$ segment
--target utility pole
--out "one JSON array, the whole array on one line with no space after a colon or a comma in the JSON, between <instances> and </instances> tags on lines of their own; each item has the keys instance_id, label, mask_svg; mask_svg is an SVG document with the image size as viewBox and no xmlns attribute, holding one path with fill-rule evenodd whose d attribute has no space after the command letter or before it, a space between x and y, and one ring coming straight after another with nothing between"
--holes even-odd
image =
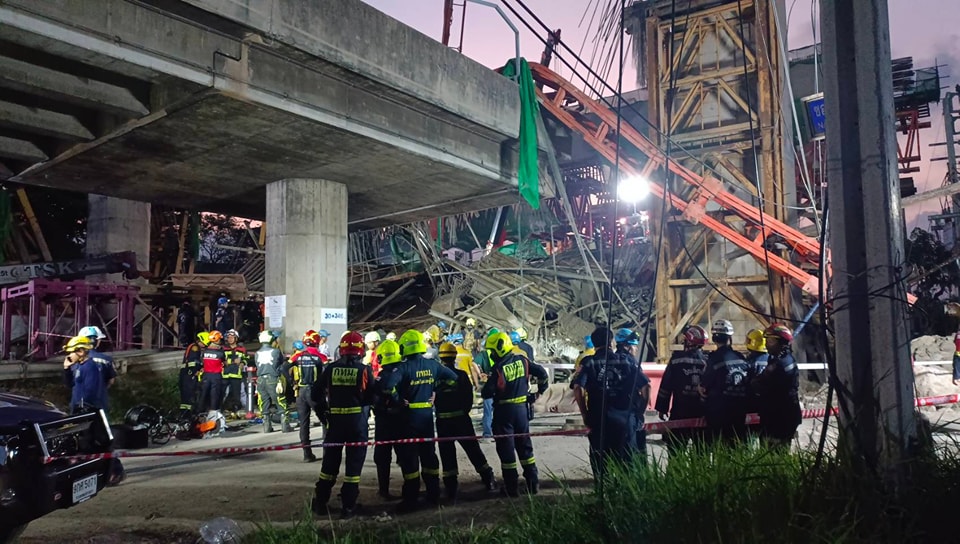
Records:
<instances>
[{"instance_id":1,"label":"utility pole","mask_svg":"<svg viewBox=\"0 0 960 544\"><path fill-rule=\"evenodd\" d=\"M955 184L960 182L960 177L958 173L957 140L958 134L956 123L960 115L960 111L954 109L954 100L960 92L960 86L958 86L958 93L950 92L945 93L942 103L946 141L947 179L947 184ZM953 232L953 238L951 242L951 248L956 248L960 240L960 216L952 218ZM951 212L955 214L960 214L960 195L955 194L952 199L953 206Z\"/></svg>"},{"instance_id":2,"label":"utility pole","mask_svg":"<svg viewBox=\"0 0 960 544\"><path fill-rule=\"evenodd\" d=\"M823 39L829 214L833 278L831 307L836 337L837 386L840 411L841 445L865 470L899 483L916 438L916 422L913 401L914 378L910 360L904 283L901 279L904 254L904 236L899 189L888 8L886 0L821 0L821 26Z\"/></svg>"}]
</instances>

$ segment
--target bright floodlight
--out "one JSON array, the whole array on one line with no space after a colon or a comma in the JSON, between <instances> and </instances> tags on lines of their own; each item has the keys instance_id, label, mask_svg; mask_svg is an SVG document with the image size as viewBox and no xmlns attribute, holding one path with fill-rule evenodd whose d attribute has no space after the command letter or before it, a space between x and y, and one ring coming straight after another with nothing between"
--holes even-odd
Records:
<instances>
[{"instance_id":1,"label":"bright floodlight","mask_svg":"<svg viewBox=\"0 0 960 544\"><path fill-rule=\"evenodd\" d=\"M634 176L621 180L618 186L618 197L622 200L629 203L636 203L646 198L649 193L649 182L645 179L638 176Z\"/></svg>"}]
</instances>

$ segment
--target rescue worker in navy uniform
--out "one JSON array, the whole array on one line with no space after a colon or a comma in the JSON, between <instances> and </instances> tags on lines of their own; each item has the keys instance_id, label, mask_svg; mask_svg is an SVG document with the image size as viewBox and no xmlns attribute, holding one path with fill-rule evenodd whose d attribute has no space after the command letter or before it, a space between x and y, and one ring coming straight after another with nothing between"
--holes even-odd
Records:
<instances>
[{"instance_id":1,"label":"rescue worker in navy uniform","mask_svg":"<svg viewBox=\"0 0 960 544\"><path fill-rule=\"evenodd\" d=\"M475 431L469 414L474 404L474 388L468 374L457 367L458 348L452 343L448 342L440 346L438 355L442 364L457 374L457 382L442 384L437 390L435 401L437 436L441 438L448 437L470 437L458 441L488 491L493 491L496 485L494 473L481 449L479 442L475 438ZM442 479L447 497L455 501L458 495L458 469L456 445L453 441L440 441L438 447L443 470Z\"/></svg>"},{"instance_id":2,"label":"rescue worker in navy uniform","mask_svg":"<svg viewBox=\"0 0 960 544\"><path fill-rule=\"evenodd\" d=\"M322 369L325 358L315 347L306 347L302 341L298 341L293 343L295 352L284 366L284 373L291 377L292 381L296 386L296 409L298 414L300 443L303 447L303 461L309 463L317 460L310 446L310 421L311 413L317 411L317 406L312 395L312 390Z\"/></svg>"},{"instance_id":3,"label":"rescue worker in navy uniform","mask_svg":"<svg viewBox=\"0 0 960 544\"><path fill-rule=\"evenodd\" d=\"M770 357L764 370L751 385L758 394L761 438L768 447L789 452L790 444L802 419L802 414L799 399L799 370L792 354L791 347L793 335L790 329L781 324L773 324L764 331L767 349Z\"/></svg>"},{"instance_id":4,"label":"rescue worker in navy uniform","mask_svg":"<svg viewBox=\"0 0 960 544\"><path fill-rule=\"evenodd\" d=\"M202 411L212 410L219 411L221 407L223 382L222 375L226 360L224 351L220 344L223 335L218 331L212 331L209 336L210 342L201 352L202 370L201 388L199 405Z\"/></svg>"},{"instance_id":5,"label":"rescue worker in navy uniform","mask_svg":"<svg viewBox=\"0 0 960 544\"><path fill-rule=\"evenodd\" d=\"M321 375L312 392L314 402L318 405L321 415L321 421L327 428L324 439L324 443L355 443L368 441L368 422L363 415L363 408L370 405L374 391L374 378L371 367L363 364L364 346L363 338L359 333L348 331L341 339L339 347L340 356L338 360L325 366ZM346 518L352 517L358 511L359 483L367 448L366 444L346 447L345 474L340 496L342 504L341 517ZM322 516L327 514L327 507L344 455L344 446L325 448L320 475L315 487L315 495L312 502L312 512Z\"/></svg>"},{"instance_id":6,"label":"rescue worker in navy uniform","mask_svg":"<svg viewBox=\"0 0 960 544\"><path fill-rule=\"evenodd\" d=\"M226 360L222 376L224 385L223 406L225 410L235 414L241 409L241 390L243 386L243 372L247 355L245 347L239 344L239 332L231 328L224 336L225 344L223 348Z\"/></svg>"},{"instance_id":7,"label":"rescue worker in navy uniform","mask_svg":"<svg viewBox=\"0 0 960 544\"><path fill-rule=\"evenodd\" d=\"M380 372L376 377L375 398L373 406L375 425L375 438L376 442L396 440L400 437L400 430L403 420L401 416L402 405L392 401L391 395L385 394L381 385L390 379L390 375L397 369L402 358L400 354L400 348L396 341L387 339L378 346L376 352L380 360ZM395 451L399 460L399 446L395 444L378 444L374 446L373 458L377 469L378 495L387 502L399 499L389 492L390 473Z\"/></svg>"},{"instance_id":8,"label":"rescue worker in navy uniform","mask_svg":"<svg viewBox=\"0 0 960 544\"><path fill-rule=\"evenodd\" d=\"M539 486L538 473L533 450L532 439L528 436L502 436L529 433L530 417L527 404L540 396L548 387L548 375L543 367L529 361L523 351L515 347L506 333L498 332L487 337L485 345L494 364L481 393L482 398L494 400L492 428L495 438L497 453L501 463L503 483L502 493L511 497L518 496L519 477L517 459L522 467L527 489L530 494L537 494ZM538 379L538 390L536 395L529 395L530 376Z\"/></svg>"},{"instance_id":9,"label":"rescue worker in navy uniform","mask_svg":"<svg viewBox=\"0 0 960 544\"><path fill-rule=\"evenodd\" d=\"M635 397L634 407L636 428L636 449L640 456L640 460L646 461L646 446L645 413L651 397L649 378L643 372L639 360L639 336L632 330L628 328L623 328L617 331L615 338L617 353L625 356L638 367L639 371L637 375L637 388L642 394Z\"/></svg>"},{"instance_id":10,"label":"rescue worker in navy uniform","mask_svg":"<svg viewBox=\"0 0 960 544\"><path fill-rule=\"evenodd\" d=\"M596 481L600 481L605 474L607 463L612 460L625 463L638 451L636 441L638 397L649 397L649 382L641 375L638 363L625 351L613 351L614 335L605 327L598 327L590 336L596 351L592 356L585 357L572 387L585 426L590 429L589 436L591 463Z\"/></svg>"},{"instance_id":11,"label":"rescue worker in navy uniform","mask_svg":"<svg viewBox=\"0 0 960 544\"><path fill-rule=\"evenodd\" d=\"M421 476L426 490L426 499L432 506L440 503L440 470L434 442L434 428L433 397L438 382L456 382L457 374L440 364L439 360L423 357L428 348L423 334L411 328L399 337L400 354L403 358L398 367L380 385L384 393L390 396L392 402L403 405L401 438L423 438L429 441L410 444L401 444L398 449L399 462L404 479L398 513L410 512L417 507Z\"/></svg>"},{"instance_id":12,"label":"rescue worker in navy uniform","mask_svg":"<svg viewBox=\"0 0 960 544\"><path fill-rule=\"evenodd\" d=\"M271 331L265 330L260 333L259 338L262 347L255 353L257 372L257 391L259 399L261 417L263 421L263 433L273 432L273 415L277 412L282 410L278 398L278 384L283 362L282 354L277 347L276 338Z\"/></svg>"},{"instance_id":13,"label":"rescue worker in navy uniform","mask_svg":"<svg viewBox=\"0 0 960 544\"><path fill-rule=\"evenodd\" d=\"M748 378L751 388L748 392L748 399L747 414L754 414L758 413L759 407L759 395L752 386L755 379L763 372L767 365L768 361L768 355L765 342L764 331L759 329L752 329L747 333L746 342L747 351L745 359L748 365ZM750 424L747 428L753 442L754 437L759 436L760 430L759 424Z\"/></svg>"},{"instance_id":14,"label":"rescue worker in navy uniform","mask_svg":"<svg viewBox=\"0 0 960 544\"><path fill-rule=\"evenodd\" d=\"M705 404L699 393L699 388L707 357L701 348L708 342L706 330L697 325L692 325L684 331L682 340L684 349L673 353L664 371L658 391L655 407L661 420L679 420L705 417ZM695 448L699 446L704 435L701 428L678 428L666 430L663 434L663 438L670 456L687 447L688 442L692 441Z\"/></svg>"},{"instance_id":15,"label":"rescue worker in navy uniform","mask_svg":"<svg viewBox=\"0 0 960 544\"><path fill-rule=\"evenodd\" d=\"M531 363L536 363L535 359L533 346L527 342L528 335L524 327L520 327L514 331L519 339L515 342L511 333L511 341L514 341L515 347L517 347L524 352Z\"/></svg>"},{"instance_id":16,"label":"rescue worker in navy uniform","mask_svg":"<svg viewBox=\"0 0 960 544\"><path fill-rule=\"evenodd\" d=\"M180 406L181 414L192 412L198 407L199 381L202 369L201 352L209 343L209 333L201 332L196 335L196 341L188 346L185 350L179 376Z\"/></svg>"},{"instance_id":17,"label":"rescue worker in navy uniform","mask_svg":"<svg viewBox=\"0 0 960 544\"><path fill-rule=\"evenodd\" d=\"M749 367L743 355L732 348L732 340L734 333L733 325L727 320L716 320L711 329L713 342L719 347L709 355L701 380L700 394L705 400L708 441L713 443L719 440L727 444L733 444L746 440L746 426L745 421L749 399L748 392Z\"/></svg>"}]
</instances>

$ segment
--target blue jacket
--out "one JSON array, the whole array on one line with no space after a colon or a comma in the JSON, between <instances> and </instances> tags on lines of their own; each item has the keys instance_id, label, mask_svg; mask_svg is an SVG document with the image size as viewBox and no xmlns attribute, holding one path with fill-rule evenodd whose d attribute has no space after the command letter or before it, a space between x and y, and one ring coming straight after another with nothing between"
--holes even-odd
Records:
<instances>
[{"instance_id":1,"label":"blue jacket","mask_svg":"<svg viewBox=\"0 0 960 544\"><path fill-rule=\"evenodd\" d=\"M82 362L75 364L64 370L65 383L71 388L71 411L74 412L84 408L90 407L107 410L106 389L108 380L106 366L98 363L89 357ZM112 364L109 369L112 373Z\"/></svg>"}]
</instances>

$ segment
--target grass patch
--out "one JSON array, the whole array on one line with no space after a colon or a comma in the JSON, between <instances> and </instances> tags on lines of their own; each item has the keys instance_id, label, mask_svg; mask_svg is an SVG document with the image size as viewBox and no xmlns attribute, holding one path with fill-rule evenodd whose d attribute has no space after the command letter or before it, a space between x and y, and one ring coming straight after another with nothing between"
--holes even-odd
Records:
<instances>
[{"instance_id":1,"label":"grass patch","mask_svg":"<svg viewBox=\"0 0 960 544\"><path fill-rule=\"evenodd\" d=\"M423 543L590 543L617 542L844 543L913 542L923 540L955 542L954 511L960 500L960 449L955 444L914 462L909 482L897 495L875 479L863 477L845 460L833 456L816 470L810 454L778 454L763 450L740 448L686 454L673 458L667 467L637 463L612 469L605 480L603 494L562 488L560 496L521 499L500 519L485 520L484 526L440 526L424 529L356 523L319 528L308 511L294 527L280 528L265 524L247 538L249 542L308 544L322 542L361 544L378 542Z\"/></svg>"},{"instance_id":2,"label":"grass patch","mask_svg":"<svg viewBox=\"0 0 960 544\"><path fill-rule=\"evenodd\" d=\"M179 407L179 397L178 369L159 372L135 372L118 376L114 384L109 390L110 400L108 417L112 423L121 423L126 412L132 407L141 404L147 404L160 411L172 410Z\"/></svg>"}]
</instances>

